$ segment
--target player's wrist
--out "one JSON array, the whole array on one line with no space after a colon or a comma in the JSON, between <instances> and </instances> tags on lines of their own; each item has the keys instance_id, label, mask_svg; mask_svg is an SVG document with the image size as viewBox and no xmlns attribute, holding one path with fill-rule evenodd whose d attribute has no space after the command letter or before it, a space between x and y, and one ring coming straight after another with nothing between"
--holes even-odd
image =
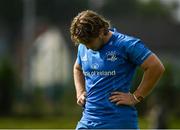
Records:
<instances>
[{"instance_id":1,"label":"player's wrist","mask_svg":"<svg viewBox=\"0 0 180 130\"><path fill-rule=\"evenodd\" d=\"M77 101L83 94L85 96L86 95L86 91L82 91L81 93L77 95Z\"/></svg>"},{"instance_id":2,"label":"player's wrist","mask_svg":"<svg viewBox=\"0 0 180 130\"><path fill-rule=\"evenodd\" d=\"M136 92L135 92L132 94L134 98L138 103L143 101L144 99L144 97L140 94Z\"/></svg>"},{"instance_id":3,"label":"player's wrist","mask_svg":"<svg viewBox=\"0 0 180 130\"><path fill-rule=\"evenodd\" d=\"M131 101L130 99L130 105L134 105L133 106L137 104L138 103L140 103L133 97L135 96L131 93L130 92L130 97Z\"/></svg>"}]
</instances>

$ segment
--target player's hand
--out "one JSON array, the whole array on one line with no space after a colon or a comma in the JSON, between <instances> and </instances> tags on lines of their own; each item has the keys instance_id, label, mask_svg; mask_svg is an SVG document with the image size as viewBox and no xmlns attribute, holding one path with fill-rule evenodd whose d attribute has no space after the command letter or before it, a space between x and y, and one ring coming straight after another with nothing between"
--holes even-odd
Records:
<instances>
[{"instance_id":1,"label":"player's hand","mask_svg":"<svg viewBox=\"0 0 180 130\"><path fill-rule=\"evenodd\" d=\"M78 97L77 102L77 104L81 106L83 106L85 104L86 96L86 92L84 92Z\"/></svg>"},{"instance_id":2,"label":"player's hand","mask_svg":"<svg viewBox=\"0 0 180 130\"><path fill-rule=\"evenodd\" d=\"M132 106L138 103L134 98L133 94L129 93L118 92L113 92L111 97L110 95L109 101L110 100L112 102L116 103L116 105L128 105Z\"/></svg>"}]
</instances>

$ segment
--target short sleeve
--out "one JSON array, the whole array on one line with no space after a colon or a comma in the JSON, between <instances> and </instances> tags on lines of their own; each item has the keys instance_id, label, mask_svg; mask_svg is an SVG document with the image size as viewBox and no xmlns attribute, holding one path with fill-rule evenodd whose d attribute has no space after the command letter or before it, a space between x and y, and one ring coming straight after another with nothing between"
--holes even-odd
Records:
<instances>
[{"instance_id":1,"label":"short sleeve","mask_svg":"<svg viewBox=\"0 0 180 130\"><path fill-rule=\"evenodd\" d=\"M145 45L140 39L133 39L135 40L130 40L128 43L127 41L126 52L129 59L133 64L140 65L148 58L148 55L149 57L152 53L152 51L147 47Z\"/></svg>"},{"instance_id":2,"label":"short sleeve","mask_svg":"<svg viewBox=\"0 0 180 130\"><path fill-rule=\"evenodd\" d=\"M80 54L81 52L80 53L81 49L81 45L78 46L77 59L77 63L81 66L82 66Z\"/></svg>"}]
</instances>

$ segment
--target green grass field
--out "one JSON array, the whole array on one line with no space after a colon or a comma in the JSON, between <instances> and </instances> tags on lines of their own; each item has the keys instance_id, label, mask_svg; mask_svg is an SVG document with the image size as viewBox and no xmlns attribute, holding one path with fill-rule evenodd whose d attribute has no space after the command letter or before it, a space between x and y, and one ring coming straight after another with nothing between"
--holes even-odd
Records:
<instances>
[{"instance_id":1,"label":"green grass field","mask_svg":"<svg viewBox=\"0 0 180 130\"><path fill-rule=\"evenodd\" d=\"M52 128L75 128L76 122L79 119L65 118L52 117L50 118L12 118L8 117L6 118L0 118L0 128L17 128L15 129L24 128L37 128L35 129L42 128L46 128L46 129L50 128L54 129Z\"/></svg>"},{"instance_id":2,"label":"green grass field","mask_svg":"<svg viewBox=\"0 0 180 130\"><path fill-rule=\"evenodd\" d=\"M67 118L61 117L57 117L39 118L26 118L8 117L1 117L0 120L0 128L4 129L13 128L19 129L22 128L28 128L35 129L42 128L46 129L50 128L52 129L57 128L61 129L65 128L74 129L79 118L69 117ZM139 121L140 128L144 128L142 129L148 128L148 123L146 119L140 118ZM169 127L172 128L180 128L180 123L179 125L180 120L172 120Z\"/></svg>"}]
</instances>

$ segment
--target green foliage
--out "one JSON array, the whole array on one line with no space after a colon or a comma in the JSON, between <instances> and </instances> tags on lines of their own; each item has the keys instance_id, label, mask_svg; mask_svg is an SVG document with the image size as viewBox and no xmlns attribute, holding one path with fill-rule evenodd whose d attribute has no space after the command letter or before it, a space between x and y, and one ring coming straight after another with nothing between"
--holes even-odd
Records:
<instances>
[{"instance_id":1,"label":"green foliage","mask_svg":"<svg viewBox=\"0 0 180 130\"><path fill-rule=\"evenodd\" d=\"M12 106L14 101L15 93L15 89L17 86L17 82L15 81L17 81L15 72L11 62L7 59L9 58L5 58L1 60L0 65L0 115L6 116L7 115L12 114Z\"/></svg>"},{"instance_id":2,"label":"green foliage","mask_svg":"<svg viewBox=\"0 0 180 130\"><path fill-rule=\"evenodd\" d=\"M133 0L106 0L104 5L102 9L103 13L110 16L121 16L133 14L136 12L137 4L136 0L131 1Z\"/></svg>"},{"instance_id":3,"label":"green foliage","mask_svg":"<svg viewBox=\"0 0 180 130\"><path fill-rule=\"evenodd\" d=\"M138 11L138 14L143 17L150 18L155 17L159 18L157 17L161 18L164 17L168 17L170 14L170 10L166 7L161 4L160 1L156 0L152 0L148 3L143 3L139 2L138 5L138 9L137 7Z\"/></svg>"},{"instance_id":4,"label":"green foliage","mask_svg":"<svg viewBox=\"0 0 180 130\"><path fill-rule=\"evenodd\" d=\"M37 15L41 17L47 17L49 18L51 22L59 22L68 21L69 23L69 19L70 19L76 15L77 15L77 13L88 8L88 1L84 0L70 0L72 1L64 0L55 0L51 1L47 0L37 0Z\"/></svg>"},{"instance_id":5,"label":"green foliage","mask_svg":"<svg viewBox=\"0 0 180 130\"><path fill-rule=\"evenodd\" d=\"M169 17L170 13L170 10L161 4L160 1L156 0L151 0L150 2L146 3L141 2L137 0L106 0L104 5L102 9L102 11L105 15L109 16L118 17L136 16L137 17L154 18L157 17L155 18Z\"/></svg>"}]
</instances>

